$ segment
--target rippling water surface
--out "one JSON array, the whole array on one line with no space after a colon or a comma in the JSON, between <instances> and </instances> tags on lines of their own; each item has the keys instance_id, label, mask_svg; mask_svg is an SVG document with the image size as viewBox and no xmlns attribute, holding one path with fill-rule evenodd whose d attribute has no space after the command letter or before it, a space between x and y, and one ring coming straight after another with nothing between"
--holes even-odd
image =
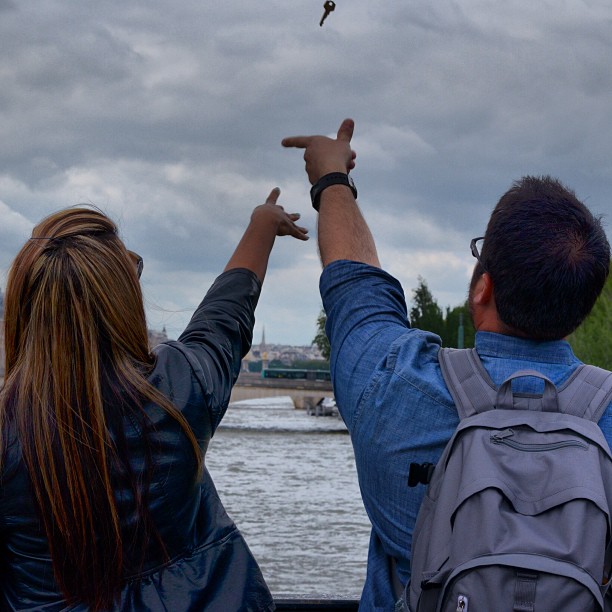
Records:
<instances>
[{"instance_id":1,"label":"rippling water surface","mask_svg":"<svg viewBox=\"0 0 612 612\"><path fill-rule=\"evenodd\" d=\"M364 580L369 534L369 523L361 502L351 444L342 421L336 418L307 416L304 410L295 410L289 398L231 405L209 448L206 461L227 511L240 528L259 563L273 593L332 594L358 597Z\"/></svg>"}]
</instances>

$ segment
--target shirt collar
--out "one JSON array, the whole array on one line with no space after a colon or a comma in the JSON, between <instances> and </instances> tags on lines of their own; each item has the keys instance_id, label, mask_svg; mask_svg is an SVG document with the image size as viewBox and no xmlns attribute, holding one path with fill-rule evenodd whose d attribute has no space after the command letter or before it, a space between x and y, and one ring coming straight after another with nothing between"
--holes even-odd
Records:
<instances>
[{"instance_id":1,"label":"shirt collar","mask_svg":"<svg viewBox=\"0 0 612 612\"><path fill-rule=\"evenodd\" d=\"M481 356L485 356L505 358L571 365L578 361L573 352L569 343L565 340L545 341L539 341L482 331L476 333L475 343L477 351Z\"/></svg>"}]
</instances>

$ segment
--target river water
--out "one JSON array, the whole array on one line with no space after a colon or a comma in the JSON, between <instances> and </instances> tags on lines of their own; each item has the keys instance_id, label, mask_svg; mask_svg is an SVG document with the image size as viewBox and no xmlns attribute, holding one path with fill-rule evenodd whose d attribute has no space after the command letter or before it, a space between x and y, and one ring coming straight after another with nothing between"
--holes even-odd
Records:
<instances>
[{"instance_id":1,"label":"river water","mask_svg":"<svg viewBox=\"0 0 612 612\"><path fill-rule=\"evenodd\" d=\"M264 401L238 402L231 405L212 441L206 456L206 462L226 509L239 527L260 565L273 594L330 594L358 598L364 581L370 526L361 501L350 440L342 421L335 417L314 417L294 408L290 398L271 398Z\"/></svg>"}]
</instances>

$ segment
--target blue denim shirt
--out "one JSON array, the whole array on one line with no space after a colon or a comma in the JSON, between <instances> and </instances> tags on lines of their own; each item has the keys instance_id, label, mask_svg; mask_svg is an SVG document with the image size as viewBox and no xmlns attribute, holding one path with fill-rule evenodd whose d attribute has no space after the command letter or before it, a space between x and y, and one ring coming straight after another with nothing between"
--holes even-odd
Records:
<instances>
[{"instance_id":1,"label":"blue denim shirt","mask_svg":"<svg viewBox=\"0 0 612 612\"><path fill-rule=\"evenodd\" d=\"M331 343L331 372L337 404L350 433L354 449L360 488L365 508L372 525L366 578L360 606L361 610L393 610L396 597L393 589L394 571L391 566L391 558L395 559L401 584L405 584L410 578L410 555L413 529L425 489L423 485L409 489L407 482L410 463L437 462L459 421L457 413L443 379L437 358L441 342L439 336L410 327L403 290L397 280L384 271L361 263L337 260L326 267L321 275L320 288L327 319L326 331ZM569 344L564 341L538 342L487 332L477 332L476 347L485 368L495 384L499 385L511 374L520 369L535 369L547 376L558 386L566 380L581 362L575 357ZM514 380L512 389L527 393L541 393L543 381L532 377ZM612 443L612 404L599 422L609 445Z\"/></svg>"}]
</instances>

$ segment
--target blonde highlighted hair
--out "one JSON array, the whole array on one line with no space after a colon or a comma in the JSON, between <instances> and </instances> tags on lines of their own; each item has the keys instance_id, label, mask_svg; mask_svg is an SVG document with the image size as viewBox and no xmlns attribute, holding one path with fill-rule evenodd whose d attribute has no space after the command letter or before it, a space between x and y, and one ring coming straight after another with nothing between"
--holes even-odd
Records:
<instances>
[{"instance_id":1,"label":"blonde highlighted hair","mask_svg":"<svg viewBox=\"0 0 612 612\"><path fill-rule=\"evenodd\" d=\"M173 404L146 381L155 360L149 350L142 293L134 265L112 221L98 209L76 207L57 212L41 221L16 257L9 272L5 298L6 381L0 399L0 432L13 431L21 448L51 552L55 578L67 601L81 601L95 611L112 607L120 593L124 572L125 549L112 480L112 467L129 465L129 458L110 436L109 421L128 417L147 424L144 406L150 401L162 407L181 425L193 448L199 470L203 464L199 447L189 425ZM159 537L146 508L147 482L131 484L141 521L143 537ZM8 442L4 433L3 453Z\"/></svg>"}]
</instances>

